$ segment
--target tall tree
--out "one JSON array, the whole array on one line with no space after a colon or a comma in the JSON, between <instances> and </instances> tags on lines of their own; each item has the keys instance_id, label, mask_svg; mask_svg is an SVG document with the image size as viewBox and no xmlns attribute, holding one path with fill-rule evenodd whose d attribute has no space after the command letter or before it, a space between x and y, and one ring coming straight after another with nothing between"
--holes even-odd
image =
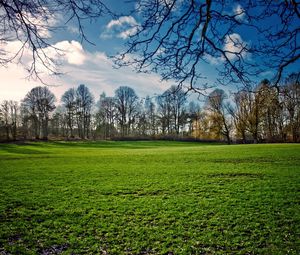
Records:
<instances>
[{"instance_id":1,"label":"tall tree","mask_svg":"<svg viewBox=\"0 0 300 255\"><path fill-rule=\"evenodd\" d=\"M73 138L74 136L73 130L75 123L74 124L75 120L76 104L76 90L73 88L71 88L64 93L61 99L62 102L67 111L67 119L69 134L69 136Z\"/></svg>"},{"instance_id":2,"label":"tall tree","mask_svg":"<svg viewBox=\"0 0 300 255\"><path fill-rule=\"evenodd\" d=\"M189 130L189 134L192 135L194 134L194 130L198 128L199 124L199 117L201 109L199 104L198 104L193 101L191 101L188 106L188 110L187 112L188 116Z\"/></svg>"},{"instance_id":3,"label":"tall tree","mask_svg":"<svg viewBox=\"0 0 300 255\"><path fill-rule=\"evenodd\" d=\"M178 135L180 131L180 127L182 127L185 123L185 116L186 118L185 109L185 105L187 101L187 99L186 95L182 89L177 87L178 86L171 86L167 91L171 98L171 106L174 123L174 129L177 135Z\"/></svg>"},{"instance_id":4,"label":"tall tree","mask_svg":"<svg viewBox=\"0 0 300 255\"><path fill-rule=\"evenodd\" d=\"M58 105L55 110L53 114L52 113L52 117L50 120L50 130L52 135L59 138L69 138L70 136L68 118L68 114L66 108L62 105Z\"/></svg>"},{"instance_id":5,"label":"tall tree","mask_svg":"<svg viewBox=\"0 0 300 255\"><path fill-rule=\"evenodd\" d=\"M161 132L163 135L167 134L171 134L172 128L171 130L172 122L172 114L171 101L171 97L169 93L164 92L161 96L160 94L156 99L157 105L157 112L159 124L160 126Z\"/></svg>"},{"instance_id":6,"label":"tall tree","mask_svg":"<svg viewBox=\"0 0 300 255\"><path fill-rule=\"evenodd\" d=\"M76 90L76 118L77 126L79 137L83 138L81 139L89 138L90 134L91 118L91 112L94 100L94 98L92 94L88 88L83 84L80 84Z\"/></svg>"},{"instance_id":7,"label":"tall tree","mask_svg":"<svg viewBox=\"0 0 300 255\"><path fill-rule=\"evenodd\" d=\"M11 131L13 139L14 140L18 139L17 138L17 134L18 120L19 109L19 105L17 101L13 101L11 99L9 104L10 106L11 124Z\"/></svg>"},{"instance_id":8,"label":"tall tree","mask_svg":"<svg viewBox=\"0 0 300 255\"><path fill-rule=\"evenodd\" d=\"M174 133L178 135L180 131L180 127L184 125L186 120L185 107L187 100L186 94L184 92L180 87L174 86L169 87L164 93L157 97L157 100L159 116L163 135L164 133L170 134Z\"/></svg>"},{"instance_id":9,"label":"tall tree","mask_svg":"<svg viewBox=\"0 0 300 255\"><path fill-rule=\"evenodd\" d=\"M155 135L157 131L156 108L155 104L149 96L148 95L145 99L144 105L145 111L145 115L148 127L148 134L151 134L149 135L154 136Z\"/></svg>"},{"instance_id":10,"label":"tall tree","mask_svg":"<svg viewBox=\"0 0 300 255\"><path fill-rule=\"evenodd\" d=\"M208 108L212 113L211 117L213 121L213 125L215 129L216 128L217 132L224 136L226 139L228 144L232 143L231 142L231 136L232 126L231 121L228 117L228 106L225 101L227 97L227 96L224 91L219 89L215 89L214 91L209 94L207 101L207 106Z\"/></svg>"},{"instance_id":11,"label":"tall tree","mask_svg":"<svg viewBox=\"0 0 300 255\"><path fill-rule=\"evenodd\" d=\"M98 103L98 107L99 107L98 111L96 115L97 123L97 128L101 130L103 135L104 140L105 139L110 138L115 135L115 123L117 111L116 106L116 101L114 97L107 97L104 92L100 95L100 99Z\"/></svg>"},{"instance_id":12,"label":"tall tree","mask_svg":"<svg viewBox=\"0 0 300 255\"><path fill-rule=\"evenodd\" d=\"M235 128L236 132L236 136L237 138L241 138L243 143L246 143L247 138L247 134L248 116L250 110L249 107L249 91L243 90L241 90L234 94L233 100L235 107L230 107L229 110L230 113L233 118Z\"/></svg>"},{"instance_id":13,"label":"tall tree","mask_svg":"<svg viewBox=\"0 0 300 255\"><path fill-rule=\"evenodd\" d=\"M261 109L262 125L262 131L263 129L265 139L270 142L274 141L279 139L280 129L279 117L281 113L281 108L279 100L279 95L277 89L275 89L272 85L269 80L266 79L261 82L261 84L259 88L259 95L262 99L262 103L260 109Z\"/></svg>"},{"instance_id":14,"label":"tall tree","mask_svg":"<svg viewBox=\"0 0 300 255\"><path fill-rule=\"evenodd\" d=\"M288 133L290 133L292 138L292 141L295 142L299 141L300 137L300 82L300 74L298 73L293 73L287 78L281 89L281 92L283 96L283 104L286 110L287 114L287 125Z\"/></svg>"},{"instance_id":15,"label":"tall tree","mask_svg":"<svg viewBox=\"0 0 300 255\"><path fill-rule=\"evenodd\" d=\"M43 87L39 86L34 88L29 92L28 92L23 100L23 107L26 109L29 116L34 121L35 134L36 138L42 137L42 139L48 139L48 127L49 115L55 108L54 103L56 99L54 95L47 87Z\"/></svg>"},{"instance_id":16,"label":"tall tree","mask_svg":"<svg viewBox=\"0 0 300 255\"><path fill-rule=\"evenodd\" d=\"M135 121L135 118L138 111L137 107L138 105L138 97L133 89L127 86L120 86L115 92L116 106L118 111L119 117L118 117L121 130L121 136L125 136L130 134L130 130Z\"/></svg>"},{"instance_id":17,"label":"tall tree","mask_svg":"<svg viewBox=\"0 0 300 255\"><path fill-rule=\"evenodd\" d=\"M9 105L9 101L5 100L1 103L0 108L0 118L3 124L2 125L4 128L6 136L6 140L9 140L10 138L10 112L9 114L10 109Z\"/></svg>"},{"instance_id":18,"label":"tall tree","mask_svg":"<svg viewBox=\"0 0 300 255\"><path fill-rule=\"evenodd\" d=\"M150 128L149 130L150 123L147 115L146 104L146 99L140 99L138 103L138 111L135 119L135 123L133 133L135 136L146 137L148 134L149 136Z\"/></svg>"}]
</instances>

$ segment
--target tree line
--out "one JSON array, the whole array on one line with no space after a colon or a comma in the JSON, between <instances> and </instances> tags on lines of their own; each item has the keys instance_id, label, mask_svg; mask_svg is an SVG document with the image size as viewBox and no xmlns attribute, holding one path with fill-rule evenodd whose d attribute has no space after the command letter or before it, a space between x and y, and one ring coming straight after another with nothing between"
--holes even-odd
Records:
<instances>
[{"instance_id":1,"label":"tree line","mask_svg":"<svg viewBox=\"0 0 300 255\"><path fill-rule=\"evenodd\" d=\"M244 88L234 93L229 94L218 88L209 93L204 103L189 100L188 96L184 90L178 86L172 86L160 95L151 97L139 98L133 88L126 86L121 86L115 90L114 96L108 96L103 92L96 101L88 87L82 84L65 92L60 99L61 104L55 104L57 99L47 86L39 86L30 90L21 102L6 100L2 101L0 107L0 137L1 141L36 139L89 139L93 140L104 139L129 139L190 138L244 143L251 142L300 142L300 91L299 74L292 73L280 86L274 86L269 80L263 80L254 88Z\"/></svg>"}]
</instances>

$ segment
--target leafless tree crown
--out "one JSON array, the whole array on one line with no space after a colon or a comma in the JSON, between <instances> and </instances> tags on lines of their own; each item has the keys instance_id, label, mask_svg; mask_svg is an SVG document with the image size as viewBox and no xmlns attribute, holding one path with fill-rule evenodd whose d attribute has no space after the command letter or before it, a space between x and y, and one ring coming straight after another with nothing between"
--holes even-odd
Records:
<instances>
[{"instance_id":1,"label":"leafless tree crown","mask_svg":"<svg viewBox=\"0 0 300 255\"><path fill-rule=\"evenodd\" d=\"M121 66L134 65L139 72L152 71L160 73L163 79L175 79L180 86L185 85L190 90L198 90L207 86L205 79L205 71L201 64L206 62L213 63L219 71L218 82L225 84L236 82L248 85L258 75L271 70L274 74L274 85L278 84L287 68L298 63L300 54L299 49L299 20L300 16L299 3L294 0L277 1L265 0L226 1L222 0L191 0L187 1L179 0L134 0L138 22L135 33L129 38L126 50L116 58L116 63ZM28 48L31 55L31 64L28 68L29 76L39 78L39 64L46 68L51 74L58 74L55 61L49 54L48 48L53 47L50 42L49 33L71 21L77 23L77 28L82 40L88 40L85 35L83 24L84 19L97 18L105 13L111 13L102 0L1 0L0 5L0 65L5 65L15 59L21 60L24 52ZM5 45L11 41L18 41L20 45L18 51L10 52ZM246 31L248 35L248 39L242 38ZM58 23L60 16L64 17Z\"/></svg>"},{"instance_id":2,"label":"leafless tree crown","mask_svg":"<svg viewBox=\"0 0 300 255\"><path fill-rule=\"evenodd\" d=\"M224 84L239 82L245 85L250 84L254 76L270 70L274 72L274 85L279 82L285 69L295 63L299 58L299 3L293 0L289 1L274 1L270 0L242 1L208 0L204 1L194 0L187 1L177 0L140 0L136 6L137 11L142 20L138 26L136 34L132 35L129 41L127 50L117 57L116 62L119 66L135 65L136 69L142 72L151 70L161 74L162 79L175 79L179 85L187 84L189 90L198 90L205 87L205 71L201 65L206 62L214 63L219 71L218 82ZM254 36L248 41L244 41L240 35L242 31Z\"/></svg>"},{"instance_id":3,"label":"leafless tree crown","mask_svg":"<svg viewBox=\"0 0 300 255\"><path fill-rule=\"evenodd\" d=\"M50 33L64 26L71 21L77 23L78 32L82 40L88 40L84 34L83 20L88 19L96 18L109 11L101 0L13 0L1 0L0 5L0 65L6 65L14 60L20 61L24 58L24 53L28 48L30 53L30 66L28 66L29 77L38 78L41 82L39 71L37 65L40 64L52 74L58 74L55 61L49 54L49 47L59 53L59 49L54 48L50 42ZM5 47L10 42L19 42L15 50L11 51Z\"/></svg>"}]
</instances>

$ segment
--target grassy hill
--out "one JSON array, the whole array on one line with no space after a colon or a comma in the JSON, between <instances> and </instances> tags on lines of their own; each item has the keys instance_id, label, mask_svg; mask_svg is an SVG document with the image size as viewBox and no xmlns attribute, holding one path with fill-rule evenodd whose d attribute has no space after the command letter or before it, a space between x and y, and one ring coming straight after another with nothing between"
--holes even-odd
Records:
<instances>
[{"instance_id":1,"label":"grassy hill","mask_svg":"<svg viewBox=\"0 0 300 255\"><path fill-rule=\"evenodd\" d=\"M0 254L251 254L300 254L300 144L224 145L159 141L141 141L139 142L65 142L31 143L22 145L8 144L0 144Z\"/></svg>"}]
</instances>

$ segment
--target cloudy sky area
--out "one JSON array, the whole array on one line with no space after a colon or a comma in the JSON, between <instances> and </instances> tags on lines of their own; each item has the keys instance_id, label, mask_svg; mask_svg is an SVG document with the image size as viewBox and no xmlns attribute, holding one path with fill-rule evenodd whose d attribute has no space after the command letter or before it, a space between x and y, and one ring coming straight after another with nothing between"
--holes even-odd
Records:
<instances>
[{"instance_id":1,"label":"cloudy sky area","mask_svg":"<svg viewBox=\"0 0 300 255\"><path fill-rule=\"evenodd\" d=\"M84 28L86 36L94 45L87 42L81 42L76 24L69 23L65 29L50 33L49 31L43 31L54 46L65 51L64 56L58 56L53 52L49 52L54 58L58 58L62 63L60 70L65 74L58 77L50 76L46 74L41 75L42 79L48 84L54 84L50 88L55 94L58 100L67 89L83 84L88 86L95 96L96 100L103 91L110 96L114 94L115 89L122 85L126 85L134 88L137 94L141 97L148 95L160 94L175 82L170 81L161 83L159 75L155 74L137 74L129 67L118 69L114 68L110 56L124 49L124 44L128 36L136 31L135 27L138 23L138 13L128 15L129 11L134 9L134 2L125 4L122 0L122 8L121 12L125 14L116 20L110 17L103 17L93 22L88 22L84 24ZM41 84L39 81L30 80L26 79L27 73L22 64L11 63L7 68L0 67L0 100L6 99L21 100L30 89ZM199 70L206 75L208 83L216 76L215 65L220 64L223 59L217 59L207 56L207 60L211 64L203 65L203 70ZM106 0L107 4L111 9L116 10L120 13L120 1L116 0ZM16 51L20 45L16 42L11 42L6 45L12 52ZM240 42L247 42L248 39L239 34L235 34L231 37ZM232 12L240 12L241 5L233 5ZM64 24L66 22L61 16L52 22ZM29 57L30 52L24 52L23 61L26 66L26 61ZM234 44L231 42L226 45L227 49L234 51Z\"/></svg>"},{"instance_id":2,"label":"cloudy sky area","mask_svg":"<svg viewBox=\"0 0 300 255\"><path fill-rule=\"evenodd\" d=\"M96 21L84 23L84 30L87 37L93 44L86 42L81 42L76 24L69 23L63 31L57 30L54 34L44 30L45 35L52 41L54 46L64 51L64 56L55 56L55 52L50 52L54 58L58 58L61 62L60 69L64 74L58 77L42 74L41 77L45 83L53 85L49 87L55 94L58 100L68 88L76 87L80 84L84 84L88 86L97 99L103 91L108 95L113 95L115 90L122 85L126 85L134 88L139 96L153 95L155 93L161 93L171 85L171 82L160 82L159 76L155 74L137 74L130 68L117 69L113 67L113 61L108 57L122 49L126 38L136 30L132 27L137 24L136 19L132 16L122 16L118 19L113 19L109 17L102 17ZM26 79L27 73L22 64L12 63L6 67L0 67L0 75L1 79L0 84L0 100L8 99L17 100L21 100L31 88L41 85L40 81L31 80ZM17 51L20 47L20 42L9 42L5 47L12 53ZM25 66L30 64L30 52L25 51L21 60ZM123 5L122 12L126 13L134 7L132 3ZM109 1L108 7L115 9L118 5L118 1ZM64 23L63 17L58 17L55 23Z\"/></svg>"}]
</instances>

